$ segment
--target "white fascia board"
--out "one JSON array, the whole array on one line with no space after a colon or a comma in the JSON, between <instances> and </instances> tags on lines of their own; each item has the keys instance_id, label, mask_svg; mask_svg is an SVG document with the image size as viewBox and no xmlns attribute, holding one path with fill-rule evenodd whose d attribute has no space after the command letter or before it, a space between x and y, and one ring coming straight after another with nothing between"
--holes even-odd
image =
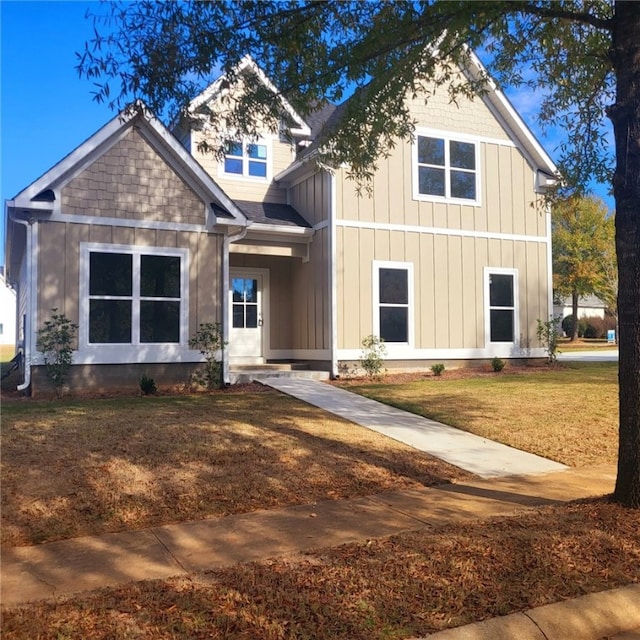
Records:
<instances>
[{"instance_id":1,"label":"white fascia board","mask_svg":"<svg viewBox=\"0 0 640 640\"><path fill-rule=\"evenodd\" d=\"M289 241L293 240L299 242L309 242L315 232L313 228L301 227L295 227L284 225L275 225L256 223L251 223L246 239L258 239L264 237L270 237L272 240L274 236L278 236Z\"/></svg>"},{"instance_id":2,"label":"white fascia board","mask_svg":"<svg viewBox=\"0 0 640 640\"><path fill-rule=\"evenodd\" d=\"M486 68L477 56L471 49L467 48L472 65L464 69L474 81L478 81L483 75L487 79L488 91L480 96L494 114L502 120L508 130L512 132L516 137L520 147L529 157L536 168L553 176L559 176L559 169L539 142L505 95L490 77Z\"/></svg>"},{"instance_id":3,"label":"white fascia board","mask_svg":"<svg viewBox=\"0 0 640 640\"><path fill-rule=\"evenodd\" d=\"M264 85L280 98L282 105L287 113L298 123L299 127L291 130L294 134L301 136L306 136L310 135L310 128L304 120L295 110L289 102L278 90L250 56L246 55L238 64L235 70L235 74L238 75L248 69L255 73ZM215 97L221 90L225 78L224 74L215 81L189 104L189 111L193 111Z\"/></svg>"}]
</instances>

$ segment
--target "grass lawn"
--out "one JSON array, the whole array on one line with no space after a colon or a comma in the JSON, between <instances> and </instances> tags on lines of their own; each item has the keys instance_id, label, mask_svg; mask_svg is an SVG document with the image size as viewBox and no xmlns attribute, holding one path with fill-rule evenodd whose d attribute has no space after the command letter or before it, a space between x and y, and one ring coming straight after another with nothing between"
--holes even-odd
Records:
<instances>
[{"instance_id":1,"label":"grass lawn","mask_svg":"<svg viewBox=\"0 0 640 640\"><path fill-rule=\"evenodd\" d=\"M76 639L323 639L383 640L406 638L640 581L640 513L596 499L536 509L517 515L423 530L257 563L249 563L175 579L142 582L3 610L2 638ZM3 405L3 527L8 545L95 531L129 529L152 524L412 486L466 476L451 467L288 398L272 393L223 394L204 396L49 402L10 402ZM400 385L350 382L348 388L391 400L445 421L475 430L494 428L498 439L519 438L537 452L558 451L572 464L615 461L616 364L587 363L559 367L466 376L453 371Z\"/></svg>"},{"instance_id":2,"label":"grass lawn","mask_svg":"<svg viewBox=\"0 0 640 640\"><path fill-rule=\"evenodd\" d=\"M465 472L411 448L275 392L164 397L137 397L85 400L39 401L17 400L3 402L1 432L2 544L11 546L32 544L84 535L126 530L295 504L378 493L382 491L435 484L469 476Z\"/></svg>"},{"instance_id":3,"label":"grass lawn","mask_svg":"<svg viewBox=\"0 0 640 640\"><path fill-rule=\"evenodd\" d=\"M426 374L416 380L393 383L393 376L380 382L352 381L345 383L345 388L369 397L497 441L573 466L582 466L617 462L618 396L617 362L606 363L564 363L553 368L543 367L522 368L511 372L508 367L501 372L457 377L458 371L444 372L441 378Z\"/></svg>"}]
</instances>

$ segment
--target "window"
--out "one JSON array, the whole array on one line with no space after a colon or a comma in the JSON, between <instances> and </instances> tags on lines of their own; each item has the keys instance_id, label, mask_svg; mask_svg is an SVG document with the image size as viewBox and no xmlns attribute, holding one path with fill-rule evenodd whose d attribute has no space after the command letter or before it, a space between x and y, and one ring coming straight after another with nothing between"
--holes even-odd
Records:
<instances>
[{"instance_id":1,"label":"window","mask_svg":"<svg viewBox=\"0 0 640 640\"><path fill-rule=\"evenodd\" d=\"M268 152L267 145L263 143L246 142L234 141L227 144L224 162L224 173L247 177L262 178L267 178L268 172Z\"/></svg>"},{"instance_id":2,"label":"window","mask_svg":"<svg viewBox=\"0 0 640 640\"><path fill-rule=\"evenodd\" d=\"M258 311L258 279L237 277L232 279L232 293L233 305L232 322L233 328L255 328L259 326Z\"/></svg>"},{"instance_id":3,"label":"window","mask_svg":"<svg viewBox=\"0 0 640 640\"><path fill-rule=\"evenodd\" d=\"M412 342L411 335L412 279L411 265L403 263L374 263L374 302L375 306L374 333L388 343L397 343L408 344Z\"/></svg>"},{"instance_id":4,"label":"window","mask_svg":"<svg viewBox=\"0 0 640 640\"><path fill-rule=\"evenodd\" d=\"M88 344L163 344L184 342L182 318L186 308L184 279L186 252L182 250L140 249L124 249L112 250L107 246L99 250L88 250L87 299Z\"/></svg>"},{"instance_id":5,"label":"window","mask_svg":"<svg viewBox=\"0 0 640 640\"><path fill-rule=\"evenodd\" d=\"M493 343L513 343L517 334L516 295L516 273L505 270L498 271L487 271L488 306L488 327L489 341Z\"/></svg>"},{"instance_id":6,"label":"window","mask_svg":"<svg viewBox=\"0 0 640 640\"><path fill-rule=\"evenodd\" d=\"M415 151L414 164L414 194L417 199L435 199L464 201L476 204L478 200L477 144L473 142L423 135L418 135L414 147Z\"/></svg>"}]
</instances>

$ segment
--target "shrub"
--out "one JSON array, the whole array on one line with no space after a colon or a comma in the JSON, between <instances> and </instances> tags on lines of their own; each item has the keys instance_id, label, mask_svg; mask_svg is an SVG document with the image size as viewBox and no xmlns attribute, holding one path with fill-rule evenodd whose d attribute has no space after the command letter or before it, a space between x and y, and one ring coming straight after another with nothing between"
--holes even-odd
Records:
<instances>
[{"instance_id":1,"label":"shrub","mask_svg":"<svg viewBox=\"0 0 640 640\"><path fill-rule=\"evenodd\" d=\"M63 314L57 314L57 308L53 308L51 319L45 322L43 327L37 331L37 348L43 353L47 376L53 385L58 398L62 397L67 374L71 366L73 358L73 350L72 345L78 325L74 324Z\"/></svg>"},{"instance_id":2,"label":"shrub","mask_svg":"<svg viewBox=\"0 0 640 640\"><path fill-rule=\"evenodd\" d=\"M562 320L562 329L567 337L573 337L574 326L575 322L574 317L571 313ZM583 337L587 326L587 324L584 318L579 318L578 323L578 337Z\"/></svg>"},{"instance_id":3,"label":"shrub","mask_svg":"<svg viewBox=\"0 0 640 640\"><path fill-rule=\"evenodd\" d=\"M558 337L557 324L558 318L551 317L548 321L543 321L537 318L537 329L536 333L539 341L546 351L549 364L555 364L559 352L557 346Z\"/></svg>"},{"instance_id":4,"label":"shrub","mask_svg":"<svg viewBox=\"0 0 640 640\"><path fill-rule=\"evenodd\" d=\"M445 369L445 365L442 363L437 363L433 365L432 364L431 369L432 373L436 376L441 376Z\"/></svg>"},{"instance_id":5,"label":"shrub","mask_svg":"<svg viewBox=\"0 0 640 640\"><path fill-rule=\"evenodd\" d=\"M198 349L205 359L205 365L204 370L194 373L193 377L195 381L209 389L223 386L223 377L222 364L218 356L222 351L226 344L223 339L222 326L218 323L202 323L193 338L189 340L190 347Z\"/></svg>"},{"instance_id":6,"label":"shrub","mask_svg":"<svg viewBox=\"0 0 640 640\"><path fill-rule=\"evenodd\" d=\"M491 361L491 365L494 372L498 372L502 371L505 366L505 361L497 357L494 357Z\"/></svg>"},{"instance_id":7,"label":"shrub","mask_svg":"<svg viewBox=\"0 0 640 640\"><path fill-rule=\"evenodd\" d=\"M369 335L363 339L361 343L362 347L362 354L359 361L369 378L379 377L382 370L383 357L387 354L383 339L374 335Z\"/></svg>"},{"instance_id":8,"label":"shrub","mask_svg":"<svg viewBox=\"0 0 640 640\"><path fill-rule=\"evenodd\" d=\"M155 382L153 378L144 374L140 376L139 381L140 388L145 395L151 395L157 393L157 387Z\"/></svg>"}]
</instances>

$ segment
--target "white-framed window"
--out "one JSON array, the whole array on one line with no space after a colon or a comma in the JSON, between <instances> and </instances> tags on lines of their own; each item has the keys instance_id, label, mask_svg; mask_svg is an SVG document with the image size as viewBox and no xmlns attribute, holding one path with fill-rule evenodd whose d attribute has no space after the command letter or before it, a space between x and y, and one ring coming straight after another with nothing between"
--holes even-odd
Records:
<instances>
[{"instance_id":1,"label":"white-framed window","mask_svg":"<svg viewBox=\"0 0 640 640\"><path fill-rule=\"evenodd\" d=\"M185 345L187 340L188 278L188 250L182 249L85 243L81 247L81 268L80 279L81 310L80 343L85 346L104 345Z\"/></svg>"},{"instance_id":2,"label":"white-framed window","mask_svg":"<svg viewBox=\"0 0 640 640\"><path fill-rule=\"evenodd\" d=\"M477 140L431 131L422 130L417 132L413 148L413 186L414 198L419 200L448 201L465 204L478 205L480 201L479 160L479 144Z\"/></svg>"},{"instance_id":3,"label":"white-framed window","mask_svg":"<svg viewBox=\"0 0 640 640\"><path fill-rule=\"evenodd\" d=\"M503 343L512 344L516 342L519 335L518 318L518 273L516 269L491 268L485 268L485 331L487 343Z\"/></svg>"},{"instance_id":4,"label":"white-framed window","mask_svg":"<svg viewBox=\"0 0 640 640\"><path fill-rule=\"evenodd\" d=\"M244 141L239 140L227 142L222 168L225 175L265 180L269 177L270 171L269 165L270 161L270 146L266 140L252 141Z\"/></svg>"},{"instance_id":5,"label":"white-framed window","mask_svg":"<svg viewBox=\"0 0 640 640\"><path fill-rule=\"evenodd\" d=\"M373 333L381 338L388 344L409 346L413 343L413 263L373 261L373 302L374 306Z\"/></svg>"}]
</instances>

